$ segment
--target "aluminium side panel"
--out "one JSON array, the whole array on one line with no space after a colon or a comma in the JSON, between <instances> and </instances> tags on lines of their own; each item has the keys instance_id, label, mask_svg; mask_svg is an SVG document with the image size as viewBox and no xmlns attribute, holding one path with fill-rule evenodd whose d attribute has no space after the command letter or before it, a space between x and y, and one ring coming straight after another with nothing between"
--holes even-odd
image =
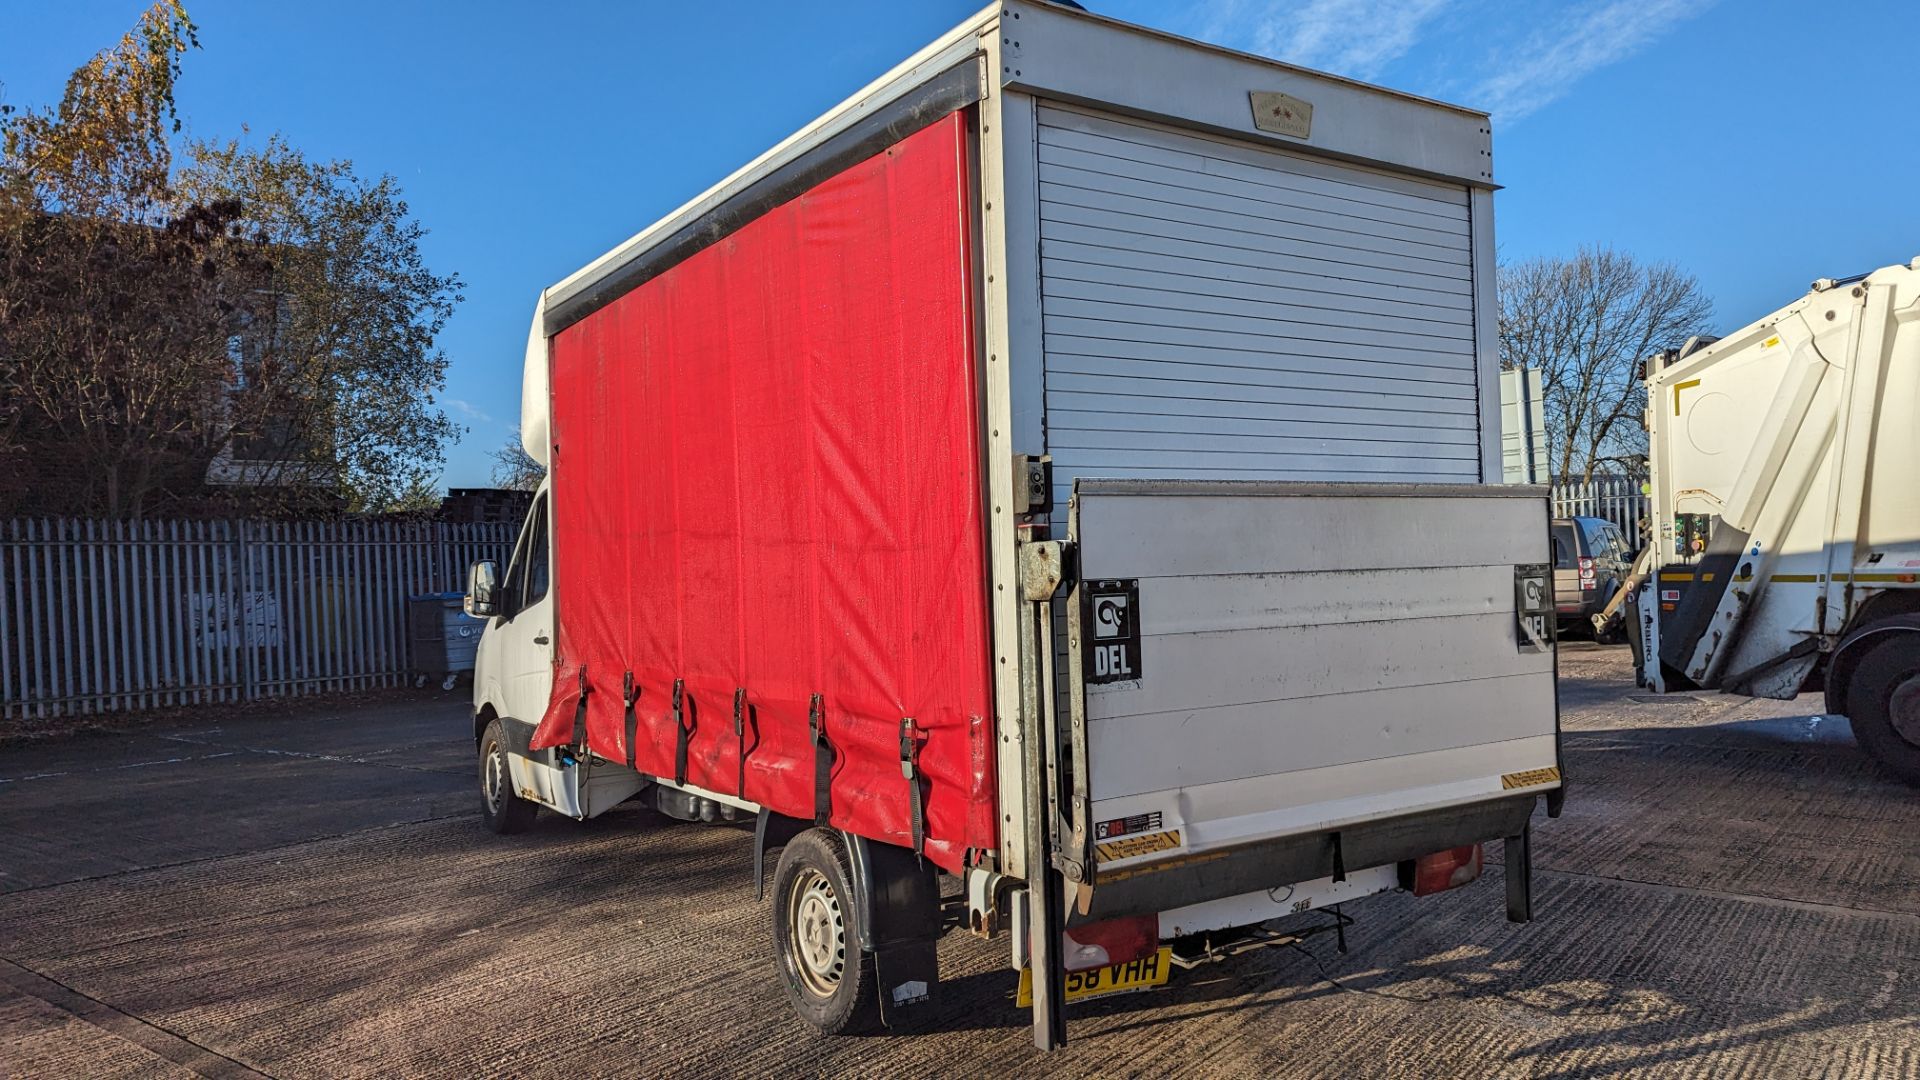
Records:
<instances>
[{"instance_id":1,"label":"aluminium side panel","mask_svg":"<svg viewBox=\"0 0 1920 1080\"><path fill-rule=\"evenodd\" d=\"M1549 790L1559 785L1553 646L1543 619L1520 618L1520 585L1530 577L1547 605L1547 502L1543 488L1500 485L1400 485L1084 480L1077 487L1073 526L1080 560L1080 646L1073 672L1085 701L1086 775L1099 868L1094 887L1166 861L1225 856L1249 845Z\"/></svg>"}]
</instances>

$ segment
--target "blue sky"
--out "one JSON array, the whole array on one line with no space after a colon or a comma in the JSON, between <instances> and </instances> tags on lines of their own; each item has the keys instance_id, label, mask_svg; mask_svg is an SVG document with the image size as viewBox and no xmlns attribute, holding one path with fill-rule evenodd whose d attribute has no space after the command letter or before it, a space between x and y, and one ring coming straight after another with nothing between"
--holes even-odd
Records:
<instances>
[{"instance_id":1,"label":"blue sky","mask_svg":"<svg viewBox=\"0 0 1920 1080\"><path fill-rule=\"evenodd\" d=\"M467 300L441 339L452 361L447 409L471 431L449 454L446 483L479 486L517 419L519 363L536 292L636 232L820 113L977 8L973 0L841 0L829 6L761 0L699 4L361 0L306 4L189 0L204 48L188 57L178 100L193 135L281 132L310 155L351 159L364 171L394 173L426 227L428 260L467 279ZM1868 0L1831 19L1786 0L1085 0L1102 13L1493 111L1500 253L1510 261L1604 242L1646 258L1673 260L1702 278L1723 329L1735 328L1796 297L1812 278L1857 272L1920 255L1920 118L1910 100L1920 3ZM0 101L22 107L55 101L67 73L134 23L144 0L0 0Z\"/></svg>"}]
</instances>

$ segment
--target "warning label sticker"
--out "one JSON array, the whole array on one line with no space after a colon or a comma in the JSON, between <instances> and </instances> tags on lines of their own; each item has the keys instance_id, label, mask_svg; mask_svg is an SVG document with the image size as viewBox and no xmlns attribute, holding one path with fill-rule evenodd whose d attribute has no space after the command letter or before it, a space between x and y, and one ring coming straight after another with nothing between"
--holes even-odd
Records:
<instances>
[{"instance_id":1,"label":"warning label sticker","mask_svg":"<svg viewBox=\"0 0 1920 1080\"><path fill-rule=\"evenodd\" d=\"M1543 768L1502 775L1502 788L1508 790L1528 787L1561 781L1561 773L1557 766Z\"/></svg>"},{"instance_id":2,"label":"warning label sticker","mask_svg":"<svg viewBox=\"0 0 1920 1080\"><path fill-rule=\"evenodd\" d=\"M1150 834L1123 838L1097 844L1096 851L1100 863L1114 862L1178 848L1181 843L1181 833L1176 829Z\"/></svg>"},{"instance_id":3,"label":"warning label sticker","mask_svg":"<svg viewBox=\"0 0 1920 1080\"><path fill-rule=\"evenodd\" d=\"M1163 826L1163 813L1157 810L1148 813L1113 819L1096 823L1094 827L1096 841L1102 841L1149 831L1160 831Z\"/></svg>"}]
</instances>

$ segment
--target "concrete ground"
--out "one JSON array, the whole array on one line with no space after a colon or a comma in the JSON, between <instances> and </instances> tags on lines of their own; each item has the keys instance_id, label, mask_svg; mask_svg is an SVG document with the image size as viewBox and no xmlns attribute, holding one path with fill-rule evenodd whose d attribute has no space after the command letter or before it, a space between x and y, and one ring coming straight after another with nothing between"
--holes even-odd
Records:
<instances>
[{"instance_id":1,"label":"concrete ground","mask_svg":"<svg viewBox=\"0 0 1920 1080\"><path fill-rule=\"evenodd\" d=\"M349 707L291 705L280 715L0 750L0 1076L668 1075L1165 1074L1292 1076L1920 1076L1920 794L1882 776L1856 751L1844 724L1805 716L1818 702L1772 703L1708 695L1651 698L1634 691L1622 650L1569 643L1561 660L1570 797L1562 819L1536 822L1536 922L1505 923L1500 872L1438 898L1385 895L1356 906L1346 956L1324 937L1298 949L1270 949L1185 975L1170 989L1072 1007L1069 1049L1045 1060L1032 1050L1003 945L955 935L942 945L942 997L914 1034L820 1040L791 1017L771 968L767 906L751 899L748 831L673 824L627 809L582 826L546 815L529 834L498 839L480 827L463 702L411 700Z\"/></svg>"}]
</instances>

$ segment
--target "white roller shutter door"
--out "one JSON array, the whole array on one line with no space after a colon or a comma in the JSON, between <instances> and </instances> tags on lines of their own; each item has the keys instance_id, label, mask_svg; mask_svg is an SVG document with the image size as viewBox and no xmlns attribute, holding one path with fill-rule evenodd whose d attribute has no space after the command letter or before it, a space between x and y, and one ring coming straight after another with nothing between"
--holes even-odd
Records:
<instances>
[{"instance_id":1,"label":"white roller shutter door","mask_svg":"<svg viewBox=\"0 0 1920 1080\"><path fill-rule=\"evenodd\" d=\"M1074 476L1468 482L1482 480L1469 201L1465 188L1070 108L1041 107L1038 142L1046 423L1059 497L1064 498Z\"/></svg>"}]
</instances>

